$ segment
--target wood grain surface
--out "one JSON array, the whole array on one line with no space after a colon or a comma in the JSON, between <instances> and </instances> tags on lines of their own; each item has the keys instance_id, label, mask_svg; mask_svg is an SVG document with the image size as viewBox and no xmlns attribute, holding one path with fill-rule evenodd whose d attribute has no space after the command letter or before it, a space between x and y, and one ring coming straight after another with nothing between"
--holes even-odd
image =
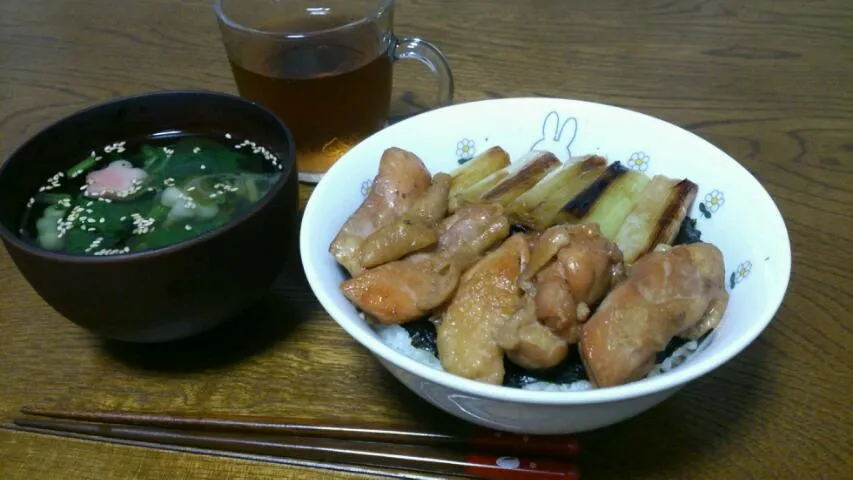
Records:
<instances>
[{"instance_id":1,"label":"wood grain surface","mask_svg":"<svg viewBox=\"0 0 853 480\"><path fill-rule=\"evenodd\" d=\"M655 115L698 133L742 162L766 187L778 203L790 230L795 265L787 297L771 327L741 355L645 414L617 426L582 435L582 477L598 479L849 478L853 467L853 408L850 399L853 365L851 324L853 163L853 5L849 0L645 0L529 0L401 0L397 17L397 32L428 37L444 50L456 74L457 101L520 95L560 96L611 103ZM271 296L254 311L209 334L173 345L129 346L95 339L57 314L32 291L4 251L0 249L0 416L5 423L23 406L247 413L430 426L453 421L407 391L327 316L312 295L297 264L283 273ZM96 102L145 90L195 88L235 92L210 3L202 0L3 0L0 4L0 158L4 158L31 135L56 119ZM230 479L351 478L355 474L59 438L0 430L0 479ZM395 93L400 111L428 103L433 85L421 69L403 65L397 71Z\"/></svg>"}]
</instances>

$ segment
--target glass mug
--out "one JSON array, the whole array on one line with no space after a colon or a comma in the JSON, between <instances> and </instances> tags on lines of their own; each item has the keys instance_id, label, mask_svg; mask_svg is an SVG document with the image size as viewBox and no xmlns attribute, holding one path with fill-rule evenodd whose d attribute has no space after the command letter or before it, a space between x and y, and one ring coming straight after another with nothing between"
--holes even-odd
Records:
<instances>
[{"instance_id":1,"label":"glass mug","mask_svg":"<svg viewBox=\"0 0 853 480\"><path fill-rule=\"evenodd\" d=\"M226 52L240 96L267 106L286 124L294 136L300 181L316 183L338 158L358 142L384 127L388 119L392 90L393 65L396 60L414 59L426 65L438 81L437 107L452 103L453 80L450 68L441 51L429 42L415 37L396 37L393 32L394 0L216 0L215 7Z\"/></svg>"}]
</instances>

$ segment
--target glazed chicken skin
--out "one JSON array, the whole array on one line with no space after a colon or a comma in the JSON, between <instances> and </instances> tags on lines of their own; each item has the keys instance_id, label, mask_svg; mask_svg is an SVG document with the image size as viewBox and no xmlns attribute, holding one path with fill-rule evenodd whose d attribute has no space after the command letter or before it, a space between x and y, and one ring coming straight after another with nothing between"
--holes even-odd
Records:
<instances>
[{"instance_id":1,"label":"glazed chicken skin","mask_svg":"<svg viewBox=\"0 0 853 480\"><path fill-rule=\"evenodd\" d=\"M563 361L569 353L569 345L578 342L582 325L589 315L590 307L597 303L623 275L622 255L618 247L602 236L597 224L583 225L560 225L549 228L540 234L528 234L531 257L519 284L525 293L521 308L499 331L499 343L513 363L532 370L552 368Z\"/></svg>"},{"instance_id":2,"label":"glazed chicken skin","mask_svg":"<svg viewBox=\"0 0 853 480\"><path fill-rule=\"evenodd\" d=\"M535 272L536 296L536 317L562 340L570 344L579 342L581 326L588 318L591 307L597 304L623 276L622 254L618 247L602 235L597 223L574 225L558 225L545 230L536 243L530 267L524 276L530 278Z\"/></svg>"},{"instance_id":3,"label":"glazed chicken skin","mask_svg":"<svg viewBox=\"0 0 853 480\"><path fill-rule=\"evenodd\" d=\"M489 253L463 274L456 293L444 312L437 328L437 348L442 367L449 372L462 377L486 383L498 385L502 384L505 372L503 362L504 350L498 343L498 331L519 309L523 292L518 285L523 270L529 259L529 247L524 234L515 234Z\"/></svg>"},{"instance_id":4,"label":"glazed chicken skin","mask_svg":"<svg viewBox=\"0 0 853 480\"><path fill-rule=\"evenodd\" d=\"M494 245L508 237L510 232L510 224L502 206L498 204L480 204L464 206L456 210L454 214L446 218L439 226L439 236L438 249L450 256L462 270L466 270L479 260L482 254Z\"/></svg>"},{"instance_id":5,"label":"glazed chicken skin","mask_svg":"<svg viewBox=\"0 0 853 480\"><path fill-rule=\"evenodd\" d=\"M590 380L599 387L616 386L645 377L653 366L656 354L675 336L699 337L717 325L725 312L729 293L725 290L723 256L717 247L707 243L695 243L671 247L662 245L639 259L633 264L627 277L608 294L597 310L583 327L579 346L581 356Z\"/></svg>"},{"instance_id":6,"label":"glazed chicken skin","mask_svg":"<svg viewBox=\"0 0 853 480\"><path fill-rule=\"evenodd\" d=\"M549 368L557 365L565 359L569 352L569 345L538 320L536 312L536 300L537 292L531 282L522 282L522 288L525 292L520 303L520 307L498 330L496 338L498 344L505 352L508 358L515 364L528 369L535 370Z\"/></svg>"},{"instance_id":7,"label":"glazed chicken skin","mask_svg":"<svg viewBox=\"0 0 853 480\"><path fill-rule=\"evenodd\" d=\"M478 260L483 253L509 235L509 222L500 205L476 205L459 210L436 227L440 235L435 250L410 255L400 260L389 262L368 270L356 277L345 280L341 285L344 295L360 309L381 323L398 324L422 318L449 300L455 291L461 274Z\"/></svg>"},{"instance_id":8,"label":"glazed chicken skin","mask_svg":"<svg viewBox=\"0 0 853 480\"><path fill-rule=\"evenodd\" d=\"M380 228L397 220L410 210L418 199L427 191L431 184L431 175L419 157L410 152L397 148L390 148L384 151L380 161L378 173L373 182L370 192L357 210L346 222L330 246L329 251L341 265L354 277L362 273L366 269L359 263L362 255L361 248L363 241Z\"/></svg>"},{"instance_id":9,"label":"glazed chicken skin","mask_svg":"<svg viewBox=\"0 0 853 480\"><path fill-rule=\"evenodd\" d=\"M380 323L387 324L399 324L421 318L447 301L455 291L461 274L459 267L445 255L421 253L412 255L402 260L391 262L369 270L360 276L344 281L341 286L344 295L364 312Z\"/></svg>"},{"instance_id":10,"label":"glazed chicken skin","mask_svg":"<svg viewBox=\"0 0 853 480\"><path fill-rule=\"evenodd\" d=\"M376 230L363 241L359 249L359 262L361 267L370 268L402 258L408 254L422 250L435 244L438 240L438 224L444 217L447 212L448 196L451 177L444 173L438 173L433 178L430 186L399 219Z\"/></svg>"}]
</instances>

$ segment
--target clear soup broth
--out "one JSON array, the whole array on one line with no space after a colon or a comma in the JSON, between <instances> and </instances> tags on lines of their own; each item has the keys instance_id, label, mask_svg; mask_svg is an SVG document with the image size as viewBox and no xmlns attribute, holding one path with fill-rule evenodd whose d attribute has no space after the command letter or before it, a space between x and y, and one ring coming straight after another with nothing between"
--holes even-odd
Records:
<instances>
[{"instance_id":1,"label":"clear soup broth","mask_svg":"<svg viewBox=\"0 0 853 480\"><path fill-rule=\"evenodd\" d=\"M264 147L229 134L215 135L180 132L168 132L119 142L96 149L74 166L49 178L29 200L22 219L19 235L44 249L72 255L94 256L119 255L158 249L186 241L222 226L262 199L279 179L283 168L281 161Z\"/></svg>"}]
</instances>

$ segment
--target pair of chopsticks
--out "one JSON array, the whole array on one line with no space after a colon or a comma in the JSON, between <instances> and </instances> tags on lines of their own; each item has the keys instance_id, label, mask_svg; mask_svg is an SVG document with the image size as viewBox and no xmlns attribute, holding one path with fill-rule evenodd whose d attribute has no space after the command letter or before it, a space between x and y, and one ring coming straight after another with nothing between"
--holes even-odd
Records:
<instances>
[{"instance_id":1,"label":"pair of chopsticks","mask_svg":"<svg viewBox=\"0 0 853 480\"><path fill-rule=\"evenodd\" d=\"M44 433L159 448L273 461L288 459L363 467L376 467L398 471L492 479L523 480L556 479L577 480L580 474L572 460L578 454L578 442L573 436L528 436L477 429L457 433L318 423L311 424L277 418L250 416L201 416L120 412L59 411L23 408L20 412L28 416L14 419L15 429L38 433ZM433 478L403 475L402 478Z\"/></svg>"}]
</instances>

